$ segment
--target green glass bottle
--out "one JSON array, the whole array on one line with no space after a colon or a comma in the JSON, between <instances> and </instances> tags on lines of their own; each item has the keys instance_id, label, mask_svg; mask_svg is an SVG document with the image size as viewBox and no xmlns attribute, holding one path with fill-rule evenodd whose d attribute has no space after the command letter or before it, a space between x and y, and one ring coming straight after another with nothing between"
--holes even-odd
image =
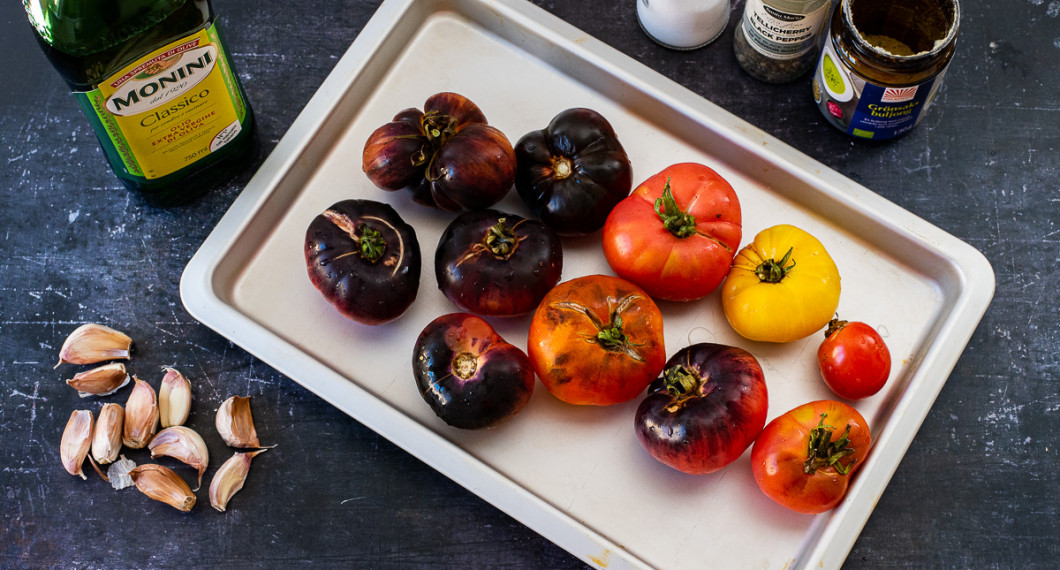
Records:
<instances>
[{"instance_id":1,"label":"green glass bottle","mask_svg":"<svg viewBox=\"0 0 1060 570\"><path fill-rule=\"evenodd\" d=\"M193 199L246 165L254 145L254 117L242 86L233 69L209 0L22 0L46 56L68 84L91 123L113 171L126 186L140 192L149 203L162 206L178 204Z\"/></svg>"}]
</instances>

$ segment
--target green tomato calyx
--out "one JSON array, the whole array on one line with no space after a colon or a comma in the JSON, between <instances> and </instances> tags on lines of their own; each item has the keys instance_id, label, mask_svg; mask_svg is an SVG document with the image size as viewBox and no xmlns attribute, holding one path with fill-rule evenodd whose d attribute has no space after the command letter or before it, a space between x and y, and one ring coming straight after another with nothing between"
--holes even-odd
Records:
<instances>
[{"instance_id":1,"label":"green tomato calyx","mask_svg":"<svg viewBox=\"0 0 1060 570\"><path fill-rule=\"evenodd\" d=\"M696 222L693 216L680 210L673 195L670 185L671 178L667 178L661 197L654 201L654 210L662 221L665 228L674 236L680 238L685 238L697 233Z\"/></svg>"},{"instance_id":2,"label":"green tomato calyx","mask_svg":"<svg viewBox=\"0 0 1060 570\"><path fill-rule=\"evenodd\" d=\"M850 427L849 423L839 440L831 441L836 427L824 423L827 413L821 413L819 425L811 430L807 450L807 459L804 464L804 473L811 476L819 469L831 467L841 475L847 475L857 461L856 457L844 465L839 461L855 452L854 448L848 447Z\"/></svg>"},{"instance_id":3,"label":"green tomato calyx","mask_svg":"<svg viewBox=\"0 0 1060 570\"><path fill-rule=\"evenodd\" d=\"M664 382L667 392L672 396L676 398L682 398L690 395L697 390L700 384L699 377L690 369L681 365L665 369L664 374Z\"/></svg>"},{"instance_id":4,"label":"green tomato calyx","mask_svg":"<svg viewBox=\"0 0 1060 570\"><path fill-rule=\"evenodd\" d=\"M790 248L779 262L771 258L762 262L756 269L755 273L762 282L773 283L780 283L795 266L796 262L790 259L794 248Z\"/></svg>"},{"instance_id":5,"label":"green tomato calyx","mask_svg":"<svg viewBox=\"0 0 1060 570\"><path fill-rule=\"evenodd\" d=\"M361 255L369 262L376 263L386 250L386 242L382 235L379 231L373 229L366 224L363 223L358 226L358 234L357 239L359 242Z\"/></svg>"},{"instance_id":6,"label":"green tomato calyx","mask_svg":"<svg viewBox=\"0 0 1060 570\"><path fill-rule=\"evenodd\" d=\"M500 217L495 225L491 226L487 232L483 243L485 248L495 257L502 260L507 259L513 254L520 241L514 230L519 223L509 226L506 218Z\"/></svg>"}]
</instances>

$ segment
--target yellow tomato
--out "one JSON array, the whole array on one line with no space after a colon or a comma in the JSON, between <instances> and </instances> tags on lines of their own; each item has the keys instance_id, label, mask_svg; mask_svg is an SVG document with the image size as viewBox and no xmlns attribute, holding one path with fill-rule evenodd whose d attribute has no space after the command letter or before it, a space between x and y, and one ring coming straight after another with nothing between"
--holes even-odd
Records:
<instances>
[{"instance_id":1,"label":"yellow tomato","mask_svg":"<svg viewBox=\"0 0 1060 570\"><path fill-rule=\"evenodd\" d=\"M762 231L738 253L723 286L722 295L723 311L730 324L740 335L751 340L774 342L789 342L803 338L826 326L836 312L840 293L840 277L837 267L821 242L805 231L792 225L777 225Z\"/></svg>"}]
</instances>

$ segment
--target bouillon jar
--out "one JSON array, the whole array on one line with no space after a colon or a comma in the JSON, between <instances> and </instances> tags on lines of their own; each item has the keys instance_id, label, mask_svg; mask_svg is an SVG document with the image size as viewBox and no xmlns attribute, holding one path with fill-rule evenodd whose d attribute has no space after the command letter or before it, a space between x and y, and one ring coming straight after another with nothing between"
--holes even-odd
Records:
<instances>
[{"instance_id":1,"label":"bouillon jar","mask_svg":"<svg viewBox=\"0 0 1060 570\"><path fill-rule=\"evenodd\" d=\"M813 94L821 112L831 124L853 136L875 140L889 139L909 132L921 121L941 85L943 77L954 52L959 20L958 0L843 0L832 16L830 32L825 42L812 84Z\"/></svg>"}]
</instances>

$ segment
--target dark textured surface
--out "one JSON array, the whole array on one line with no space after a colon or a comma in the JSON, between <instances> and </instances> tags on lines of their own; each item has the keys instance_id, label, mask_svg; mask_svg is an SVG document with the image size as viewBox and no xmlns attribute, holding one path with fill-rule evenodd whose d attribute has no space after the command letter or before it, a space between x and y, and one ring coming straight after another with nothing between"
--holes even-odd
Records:
<instances>
[{"instance_id":1,"label":"dark textured surface","mask_svg":"<svg viewBox=\"0 0 1060 570\"><path fill-rule=\"evenodd\" d=\"M227 39L259 121L260 154L250 170L198 201L180 208L154 209L120 187L106 165L89 125L40 52L17 2L2 2L0 21L5 52L0 59L0 435L0 567L305 566L398 567L580 567L582 563L196 322L183 310L177 288L182 269L270 149L274 146L372 14L379 1L216 1ZM758 83L739 70L731 53L733 19L717 44L688 54L668 51L649 41L637 27L633 0L536 0L535 3L980 249L996 270L996 297L847 559L847 567L1047 568L1060 561L1060 440L1058 308L1060 304L1060 95L1060 2L1053 0L985 0L964 3L958 50L938 100L923 123L907 137L888 143L855 142L826 124L813 104L805 81L775 87ZM231 394L251 395L261 439L279 447L255 459L249 480L223 516L209 508L202 492L195 513L183 515L130 491L118 495L93 474L85 482L67 475L58 462L58 442L71 409L100 405L80 398L62 382L70 369L51 369L64 337L82 322L101 322L126 330L136 341L132 370L157 386L163 365L177 366L194 382L196 403L189 424L206 435L213 459L207 480L230 452L213 432L212 415L219 402Z\"/></svg>"}]
</instances>

